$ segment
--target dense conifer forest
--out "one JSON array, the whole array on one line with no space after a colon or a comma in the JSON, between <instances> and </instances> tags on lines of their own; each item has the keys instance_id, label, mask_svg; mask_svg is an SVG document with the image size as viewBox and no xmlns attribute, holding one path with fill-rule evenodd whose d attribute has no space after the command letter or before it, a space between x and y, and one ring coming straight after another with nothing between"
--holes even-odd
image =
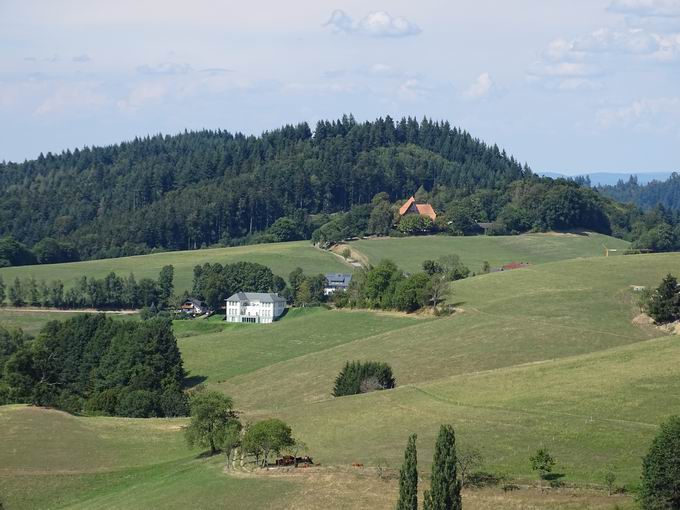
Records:
<instances>
[{"instance_id":1,"label":"dense conifer forest","mask_svg":"<svg viewBox=\"0 0 680 510\"><path fill-rule=\"evenodd\" d=\"M486 144L447 122L403 118L396 122L388 116L372 122L358 122L350 115L339 120L319 122L313 131L306 123L285 126L257 137L223 131L186 132L173 136L152 136L110 146L69 150L57 155L49 153L29 162L0 164L0 265L17 265L124 256L162 250L174 250L300 239L333 242L343 237L366 234L393 235L393 203L414 195L433 204L439 215L436 224L402 229L402 234L417 230L462 235L480 232L476 222L495 222L493 233L516 233L535 230L584 228L630 238L643 213L634 206L622 206L577 181L542 179L504 150Z\"/></svg>"},{"instance_id":2,"label":"dense conifer forest","mask_svg":"<svg viewBox=\"0 0 680 510\"><path fill-rule=\"evenodd\" d=\"M10 234L18 241L30 247L47 238L65 243L67 253L76 249L80 258L104 257L143 252L152 249L188 249L222 242L227 244L267 229L278 217L346 211L356 204L367 203L377 193L385 190L393 201L414 193L421 185L429 190L444 185L465 194L479 188L501 188L529 173L528 169L496 147L490 147L446 123L405 119L395 123L390 117L360 124L349 116L337 121L319 123L313 134L307 123L286 126L257 137L218 131L186 132L176 136L154 136L115 145L43 155L32 161L0 164L0 235Z\"/></svg>"},{"instance_id":3,"label":"dense conifer forest","mask_svg":"<svg viewBox=\"0 0 680 510\"><path fill-rule=\"evenodd\" d=\"M674 172L667 180L663 181L654 180L646 184L640 184L636 176L631 176L628 181L619 180L616 185L602 186L598 187L598 191L607 196L615 200L626 203L633 203L644 209L651 209L659 205L672 210L676 211L680 210L680 175Z\"/></svg>"}]
</instances>

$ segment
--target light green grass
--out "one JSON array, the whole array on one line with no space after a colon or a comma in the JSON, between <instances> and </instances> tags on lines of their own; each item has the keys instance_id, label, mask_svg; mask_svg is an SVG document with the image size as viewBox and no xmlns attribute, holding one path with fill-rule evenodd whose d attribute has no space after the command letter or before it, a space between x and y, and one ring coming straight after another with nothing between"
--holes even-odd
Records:
<instances>
[{"instance_id":1,"label":"light green grass","mask_svg":"<svg viewBox=\"0 0 680 510\"><path fill-rule=\"evenodd\" d=\"M19 406L5 406L0 408L0 497L6 508L77 508L98 509L111 508L140 509L157 508L180 509L188 508L217 509L228 507L236 500L241 508L265 507L276 498L285 497L292 487L289 482L272 480L238 480L222 474L223 462L221 458L202 460L197 458L198 451L187 448L180 427L187 421L183 419L126 419L101 417L93 418L78 418L59 412Z\"/></svg>"},{"instance_id":2,"label":"light green grass","mask_svg":"<svg viewBox=\"0 0 680 510\"><path fill-rule=\"evenodd\" d=\"M293 269L300 266L308 275L329 272L346 272L351 269L338 257L331 253L314 248L308 240L299 242L264 244L239 247L167 252L148 255L88 261L72 263L13 267L0 269L0 275L7 284L16 277L25 278L32 277L46 280L61 279L68 288L80 276L97 277L101 278L112 271L124 277L132 272L137 279L145 277L156 279L161 268L165 265L172 264L175 269L175 291L191 290L194 266L208 262L225 264L240 261L256 262L268 266L277 274L286 278Z\"/></svg>"},{"instance_id":3,"label":"light green grass","mask_svg":"<svg viewBox=\"0 0 680 510\"><path fill-rule=\"evenodd\" d=\"M330 311L318 308L291 310L281 319L271 324L224 324L221 332L187 336L178 340L186 368L192 376L207 377L209 383L221 382L237 375L249 373L268 366L275 370L278 363L315 352L321 352L336 346L362 338L369 338L386 332L419 324L424 320L406 317L396 317L368 312L354 312ZM184 326L183 321L177 321L175 327L190 328L191 324ZM287 379L288 375L281 372L280 377Z\"/></svg>"},{"instance_id":4,"label":"light green grass","mask_svg":"<svg viewBox=\"0 0 680 510\"><path fill-rule=\"evenodd\" d=\"M245 421L274 416L291 423L296 436L308 445L310 454L324 465L379 464L399 467L408 434L418 433L419 464L424 473L428 470L437 429L442 422L455 425L459 445L479 447L485 457L484 468L522 481L534 478L527 459L540 447L548 448L557 459L557 469L567 483L601 484L604 470L611 465L620 484L633 485L639 480L640 461L661 421L680 410L680 340L651 327L631 323L638 310L632 285L656 286L666 273L680 271L680 253L566 260L534 265L528 269L483 275L453 283L451 300L459 311L449 318L427 319L369 312L297 310L272 325L226 325L217 318L206 321L176 321L175 326L186 367L193 376L207 376L207 384L232 396ZM0 463L9 475L0 477L0 489L17 508L56 506L55 501L84 508L181 507L180 503L209 508L237 496L247 506L293 506L301 487L279 479L235 480L223 476L216 461L197 461L183 443L176 421L68 417L53 424L23 418L20 427L0 413L0 429L13 432L0 435ZM332 382L346 359L386 360L393 368L399 386L394 390L341 398L331 397ZM72 438L47 444L64 431L74 431ZM41 464L49 466L53 474L35 474ZM83 464L87 473L65 474ZM175 430L161 431L161 423L175 425ZM382 481L386 491L396 487Z\"/></svg>"},{"instance_id":5,"label":"light green grass","mask_svg":"<svg viewBox=\"0 0 680 510\"><path fill-rule=\"evenodd\" d=\"M522 270L487 275L455 283L453 299L464 309L459 315L360 339L233 378L219 385L253 416L281 415L290 421L325 463L374 463L383 458L398 464L404 440L412 430L422 436L426 453L440 422L452 422L460 431L463 441L484 449L489 467L519 477L529 477L528 456L543 444L555 451L571 481L597 483L602 470L612 462L624 483L635 483L639 473L639 462L659 422L680 405L677 394L680 369L673 361L680 353L678 340L648 340L663 335L655 328L634 326L630 321L636 313L631 285L654 285L669 271L680 266L678 253L567 261ZM380 359L392 365L400 388L390 392L337 399L330 396L333 379L346 359ZM653 395L668 391L660 400ZM628 363L617 362L632 356ZM519 366L528 372L515 372ZM286 373L284 384L279 375Z\"/></svg>"},{"instance_id":6,"label":"light green grass","mask_svg":"<svg viewBox=\"0 0 680 510\"><path fill-rule=\"evenodd\" d=\"M444 255L457 254L472 272L479 273L483 262L488 261L492 267L498 267L511 262L525 262L536 264L583 257L604 256L604 245L611 249L625 249L629 247L629 242L596 233L570 234L547 233L549 234L527 234L515 236L471 236L465 237L435 236L396 238L380 238L355 241L350 243L352 248L364 254L374 264L385 258L393 260L401 268L410 272L421 270L422 262L427 259L436 259Z\"/></svg>"},{"instance_id":7,"label":"light green grass","mask_svg":"<svg viewBox=\"0 0 680 510\"><path fill-rule=\"evenodd\" d=\"M78 311L32 310L24 309L14 309L0 308L0 325L8 329L21 329L28 334L34 336L38 333L47 322L55 320L66 320L84 312ZM116 320L124 319L129 320L138 320L140 315L134 314L122 314L108 313L107 315Z\"/></svg>"}]
</instances>

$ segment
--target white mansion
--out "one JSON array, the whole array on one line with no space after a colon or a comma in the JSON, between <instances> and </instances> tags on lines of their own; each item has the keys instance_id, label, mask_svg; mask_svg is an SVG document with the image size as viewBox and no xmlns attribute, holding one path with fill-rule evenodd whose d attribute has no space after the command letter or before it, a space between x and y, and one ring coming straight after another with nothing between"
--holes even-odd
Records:
<instances>
[{"instance_id":1,"label":"white mansion","mask_svg":"<svg viewBox=\"0 0 680 510\"><path fill-rule=\"evenodd\" d=\"M226 322L249 323L271 323L283 314L286 303L285 299L274 293L264 293L238 292L229 297L226 301Z\"/></svg>"}]
</instances>

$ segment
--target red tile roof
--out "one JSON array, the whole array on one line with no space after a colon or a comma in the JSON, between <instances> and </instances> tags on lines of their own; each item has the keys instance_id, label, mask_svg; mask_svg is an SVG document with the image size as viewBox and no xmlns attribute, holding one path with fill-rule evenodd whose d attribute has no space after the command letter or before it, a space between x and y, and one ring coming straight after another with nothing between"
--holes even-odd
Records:
<instances>
[{"instance_id":1,"label":"red tile roof","mask_svg":"<svg viewBox=\"0 0 680 510\"><path fill-rule=\"evenodd\" d=\"M400 217L404 215L408 212L412 205L414 205L419 214L423 216L429 216L433 222L436 218L436 213L430 204L415 204L415 199L412 195L407 201L399 210Z\"/></svg>"}]
</instances>

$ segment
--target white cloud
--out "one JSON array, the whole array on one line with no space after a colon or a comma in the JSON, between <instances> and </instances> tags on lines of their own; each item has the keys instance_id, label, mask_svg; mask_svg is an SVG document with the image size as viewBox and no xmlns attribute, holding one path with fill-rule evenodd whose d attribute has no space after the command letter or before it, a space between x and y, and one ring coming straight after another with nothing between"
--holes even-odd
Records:
<instances>
[{"instance_id":1,"label":"white cloud","mask_svg":"<svg viewBox=\"0 0 680 510\"><path fill-rule=\"evenodd\" d=\"M406 100L417 100L425 96L430 89L420 81L414 78L410 78L400 84L397 91L399 98Z\"/></svg>"},{"instance_id":2,"label":"white cloud","mask_svg":"<svg viewBox=\"0 0 680 510\"><path fill-rule=\"evenodd\" d=\"M597 121L600 127L607 129L612 128L631 127L653 131L663 132L680 129L680 97L661 97L657 98L642 98L622 107L600 109L597 113Z\"/></svg>"},{"instance_id":3,"label":"white cloud","mask_svg":"<svg viewBox=\"0 0 680 510\"><path fill-rule=\"evenodd\" d=\"M473 99L479 99L486 96L491 92L494 87L494 82L489 73L485 72L478 76L474 83L470 85L464 94L466 98Z\"/></svg>"},{"instance_id":4,"label":"white cloud","mask_svg":"<svg viewBox=\"0 0 680 510\"><path fill-rule=\"evenodd\" d=\"M99 89L99 85L95 83L84 82L82 83L65 83L58 85L51 95L42 101L34 111L35 116L43 116L57 114L91 113L99 109L108 103L108 97Z\"/></svg>"},{"instance_id":5,"label":"white cloud","mask_svg":"<svg viewBox=\"0 0 680 510\"><path fill-rule=\"evenodd\" d=\"M609 6L609 10L626 14L644 17L673 17L680 16L680 0L613 0Z\"/></svg>"},{"instance_id":6,"label":"white cloud","mask_svg":"<svg viewBox=\"0 0 680 510\"><path fill-rule=\"evenodd\" d=\"M574 40L571 45L574 52L614 53L651 54L658 50L659 47L657 38L652 34L642 29L613 30L608 28L600 28L587 35Z\"/></svg>"},{"instance_id":7,"label":"white cloud","mask_svg":"<svg viewBox=\"0 0 680 510\"><path fill-rule=\"evenodd\" d=\"M168 90L165 84L157 81L155 82L143 82L134 87L127 98L119 100L116 104L118 108L124 111L135 111L146 104L152 102L159 102L167 94Z\"/></svg>"},{"instance_id":8,"label":"white cloud","mask_svg":"<svg viewBox=\"0 0 680 510\"><path fill-rule=\"evenodd\" d=\"M332 13L330 18L324 25L332 28L335 32L375 37L403 37L417 35L422 31L417 25L402 17L394 17L385 11L376 11L370 13L358 21L354 21L345 11L337 9Z\"/></svg>"}]
</instances>

